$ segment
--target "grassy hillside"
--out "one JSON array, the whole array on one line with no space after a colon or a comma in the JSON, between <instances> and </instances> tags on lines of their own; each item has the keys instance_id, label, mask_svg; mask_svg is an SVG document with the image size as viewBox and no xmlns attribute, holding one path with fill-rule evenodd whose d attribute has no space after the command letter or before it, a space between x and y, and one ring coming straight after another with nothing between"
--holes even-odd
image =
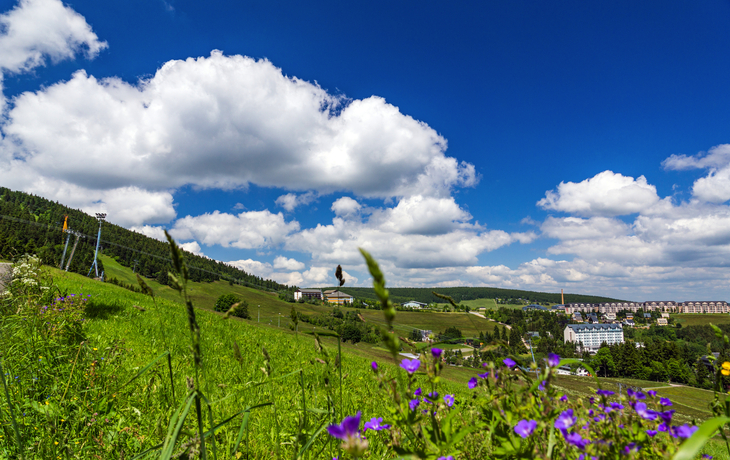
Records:
<instances>
[{"instance_id":1,"label":"grassy hillside","mask_svg":"<svg viewBox=\"0 0 730 460\"><path fill-rule=\"evenodd\" d=\"M279 316L282 315L282 326L288 327L289 315L293 305L298 312L306 314L314 314L332 311L332 307L327 305L295 304L284 302L274 294L220 281L208 283L190 283L190 294L196 306L212 310L219 295L233 293L249 303L249 311L254 320L258 321L259 305L262 323L278 324ZM442 331L451 326L459 328L466 337L478 336L479 332L492 331L494 323L466 313L406 312L400 312L395 329L407 335L413 328L437 331ZM102 256L107 276L112 276L129 284L137 284L136 277L129 268L122 266L109 257ZM175 302L180 302L179 293L168 286L161 285L154 280L146 279L145 281L155 292L156 296ZM382 312L378 310L359 310L365 320L379 324L384 323ZM343 311L355 310L345 307L341 307Z\"/></svg>"},{"instance_id":2,"label":"grassy hillside","mask_svg":"<svg viewBox=\"0 0 730 460\"><path fill-rule=\"evenodd\" d=\"M284 302L266 293L243 287L220 282L208 283L191 283L191 290L195 296L195 305L207 310L211 310L217 296L226 293L233 293L240 296L251 304L255 301L261 301L261 323L257 317L257 307L251 310L252 320L247 321L233 318L229 321L244 326L259 327L275 340L279 335L290 337L296 334L289 329L289 314L292 304L299 311L310 314L332 311L332 307L315 305ZM466 313L404 312L398 312L394 328L406 335L412 328L427 329L439 331L451 326L459 327L466 337L477 335L481 331L492 331L496 323ZM707 418L711 415L708 406L712 399L712 392L688 387L670 387L658 382L627 379L599 378L605 388L617 391L619 383L645 388L655 388L660 396L668 397L677 402L677 411L686 420ZM98 282L75 274L69 274L51 268L61 285L94 293L102 298L114 298L109 304L118 304L125 299L125 305L131 305L131 299L142 305L150 302L148 297L135 294L115 286ZM557 384L569 394L587 398L594 393L596 384L592 379L573 376L559 376ZM354 345L345 342L342 346L344 352L367 360L385 361L389 359L389 355L382 345L373 345L361 343ZM179 294L167 286L161 286L153 280L146 280L157 295L182 309ZM475 370L469 368L447 367L444 374L446 381L463 382L475 374ZM119 279L132 280L136 283L136 279L129 269L114 263L113 258L103 261ZM360 310L365 320L380 324L385 324L381 310ZM693 322L706 317L713 317L712 321L730 318L730 315L678 315L677 318L686 318ZM313 330L310 325L300 322L300 331ZM311 341L310 337L302 336L301 341ZM215 317L221 317L218 313L210 312ZM343 311L354 310L342 306ZM277 325L281 313L281 327ZM327 339L330 344L334 345L333 339ZM478 300L469 302L485 303Z\"/></svg>"}]
</instances>

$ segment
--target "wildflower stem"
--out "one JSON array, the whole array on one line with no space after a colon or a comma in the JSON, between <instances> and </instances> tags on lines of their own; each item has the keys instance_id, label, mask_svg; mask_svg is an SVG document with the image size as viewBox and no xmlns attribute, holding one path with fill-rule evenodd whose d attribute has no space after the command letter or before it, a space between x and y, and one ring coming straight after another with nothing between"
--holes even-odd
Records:
<instances>
[{"instance_id":1,"label":"wildflower stem","mask_svg":"<svg viewBox=\"0 0 730 460\"><path fill-rule=\"evenodd\" d=\"M3 369L1 359L2 354L0 354L0 378L2 378L2 381L10 415L14 432L18 446L19 451L19 455L22 460L24 447L23 444L22 439L14 413L13 408L12 402L5 378Z\"/></svg>"}]
</instances>

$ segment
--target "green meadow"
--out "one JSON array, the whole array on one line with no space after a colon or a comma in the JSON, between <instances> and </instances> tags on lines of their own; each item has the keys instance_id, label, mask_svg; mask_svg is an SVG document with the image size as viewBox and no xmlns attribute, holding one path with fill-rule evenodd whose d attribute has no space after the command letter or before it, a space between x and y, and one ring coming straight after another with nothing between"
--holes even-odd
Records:
<instances>
[{"instance_id":1,"label":"green meadow","mask_svg":"<svg viewBox=\"0 0 730 460\"><path fill-rule=\"evenodd\" d=\"M326 433L325 426L361 410L364 419L388 416L390 409L371 371L371 361L379 362L382 370L404 378L384 345L339 343L325 331L317 341L300 322L298 332L289 327L289 313L292 306L305 313L330 312L331 306L285 303L270 294L226 283L189 283L200 333L201 367L197 367L191 343L190 315L176 291L146 279L155 297L47 267L59 294L69 299L87 298L82 329L69 336L43 330L43 315L32 309L4 316L0 341L3 370L8 390L0 406L0 458L69 459L195 458L202 445L194 429L196 410L189 396L192 387L205 397L200 415L213 430L202 433L215 458L331 458L341 455L340 444ZM406 333L413 328L440 330L456 325L468 336L490 329L494 323L466 313L397 312L394 330ZM618 383L655 388L659 395L672 398L680 421L708 419L712 393L681 387L663 387L657 383L600 379L605 389L618 389ZM465 383L477 373L475 369L445 366L439 392L453 394L457 402L470 400L472 393ZM223 293L234 293L249 301L252 320L225 317L210 310L217 297ZM595 394L595 380L561 375L554 384L571 399ZM130 270L105 257L106 274L129 283L137 281ZM367 458L392 458L392 450L373 433ZM362 310L365 320L384 324L382 311ZM705 449L718 458L726 458L714 443ZM172 435L179 436L177 443L168 443ZM260 304L262 322L257 321Z\"/></svg>"}]
</instances>

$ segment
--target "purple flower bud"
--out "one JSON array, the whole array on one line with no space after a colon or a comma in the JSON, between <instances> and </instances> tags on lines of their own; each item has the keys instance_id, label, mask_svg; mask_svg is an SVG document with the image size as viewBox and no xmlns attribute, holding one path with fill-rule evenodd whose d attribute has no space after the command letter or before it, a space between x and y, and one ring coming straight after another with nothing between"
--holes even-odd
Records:
<instances>
[{"instance_id":1,"label":"purple flower bud","mask_svg":"<svg viewBox=\"0 0 730 460\"><path fill-rule=\"evenodd\" d=\"M420 403L419 399L414 399L410 401L409 402L409 407L411 411L413 411L417 408Z\"/></svg>"},{"instance_id":2,"label":"purple flower bud","mask_svg":"<svg viewBox=\"0 0 730 460\"><path fill-rule=\"evenodd\" d=\"M376 372L377 372L378 368L378 366L377 362L373 361L371 364L372 370Z\"/></svg>"},{"instance_id":3,"label":"purple flower bud","mask_svg":"<svg viewBox=\"0 0 730 460\"><path fill-rule=\"evenodd\" d=\"M431 351L433 357L435 358L439 358L444 350L437 348L432 348Z\"/></svg>"},{"instance_id":4,"label":"purple flower bud","mask_svg":"<svg viewBox=\"0 0 730 460\"><path fill-rule=\"evenodd\" d=\"M559 365L560 361L560 356L556 354L552 353L551 352L548 356L547 360L548 366L552 367L556 367Z\"/></svg>"}]
</instances>

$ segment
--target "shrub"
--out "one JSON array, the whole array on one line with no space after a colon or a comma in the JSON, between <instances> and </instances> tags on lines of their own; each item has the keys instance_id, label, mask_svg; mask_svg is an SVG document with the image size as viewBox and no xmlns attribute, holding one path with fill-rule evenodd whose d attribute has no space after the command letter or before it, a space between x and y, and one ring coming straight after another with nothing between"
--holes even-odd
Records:
<instances>
[{"instance_id":1,"label":"shrub","mask_svg":"<svg viewBox=\"0 0 730 460\"><path fill-rule=\"evenodd\" d=\"M220 312L226 312L230 309L232 305L241 301L240 298L233 294L222 294L217 300L214 307L214 310Z\"/></svg>"}]
</instances>

